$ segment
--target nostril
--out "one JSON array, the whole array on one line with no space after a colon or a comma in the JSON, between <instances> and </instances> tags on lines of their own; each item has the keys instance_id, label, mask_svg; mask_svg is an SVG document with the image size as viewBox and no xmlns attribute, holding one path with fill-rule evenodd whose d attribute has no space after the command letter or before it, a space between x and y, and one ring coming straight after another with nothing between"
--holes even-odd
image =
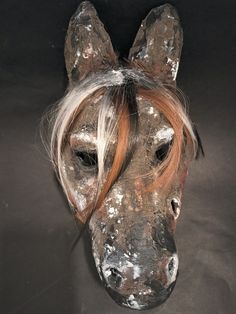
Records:
<instances>
[{"instance_id":1,"label":"nostril","mask_svg":"<svg viewBox=\"0 0 236 314\"><path fill-rule=\"evenodd\" d=\"M109 280L111 283L111 284L115 285L116 289L117 288L119 287L121 283L122 277L120 273L116 268L112 267L111 269L110 267L110 273Z\"/></svg>"},{"instance_id":2,"label":"nostril","mask_svg":"<svg viewBox=\"0 0 236 314\"><path fill-rule=\"evenodd\" d=\"M169 260L168 264L166 266L166 270L168 281L169 285L170 284L175 281L177 276L178 270L178 258L177 254L173 254L171 258Z\"/></svg>"},{"instance_id":3,"label":"nostril","mask_svg":"<svg viewBox=\"0 0 236 314\"><path fill-rule=\"evenodd\" d=\"M177 219L180 213L180 207L179 202L175 199L174 198L171 202L172 211L173 211L175 219Z\"/></svg>"},{"instance_id":4,"label":"nostril","mask_svg":"<svg viewBox=\"0 0 236 314\"><path fill-rule=\"evenodd\" d=\"M111 275L114 277L117 277L119 273L117 269L115 268L110 268Z\"/></svg>"},{"instance_id":5,"label":"nostril","mask_svg":"<svg viewBox=\"0 0 236 314\"><path fill-rule=\"evenodd\" d=\"M171 275L173 273L174 265L174 260L172 257L168 265L168 270Z\"/></svg>"}]
</instances>

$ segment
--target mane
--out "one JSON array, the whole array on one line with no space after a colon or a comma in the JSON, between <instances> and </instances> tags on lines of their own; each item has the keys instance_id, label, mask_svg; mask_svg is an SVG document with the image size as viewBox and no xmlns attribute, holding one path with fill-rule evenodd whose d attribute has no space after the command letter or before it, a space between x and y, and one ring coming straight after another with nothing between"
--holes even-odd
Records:
<instances>
[{"instance_id":1,"label":"mane","mask_svg":"<svg viewBox=\"0 0 236 314\"><path fill-rule=\"evenodd\" d=\"M164 191L169 188L172 181L179 171L181 161L183 157L183 151L187 152L186 166L194 158L198 155L199 145L201 149L201 144L192 124L186 112L185 103L185 98L179 89L161 84L154 81L141 70L123 69L113 70L100 73L94 73L77 85L70 88L64 98L59 102L49 118L50 134L49 154L63 189L71 205L74 206L73 200L69 192L67 179L63 171L63 152L67 139L68 132L88 102L95 101L100 97L101 99L98 116L96 149L98 158L97 193L96 199L82 212L76 212L76 216L80 221L85 222L95 209L100 208L104 199L113 185L126 169L132 157L135 150L138 134L138 114L137 97L141 97L145 100L149 101L165 118L170 124L174 131L172 142L167 155L163 162L157 166L154 172L145 174L147 176L154 175L154 179L149 185L145 187L145 191L150 192L158 188ZM117 136L116 147L112 165L105 177L104 165L109 148L109 144L111 137L115 132Z\"/></svg>"}]
</instances>

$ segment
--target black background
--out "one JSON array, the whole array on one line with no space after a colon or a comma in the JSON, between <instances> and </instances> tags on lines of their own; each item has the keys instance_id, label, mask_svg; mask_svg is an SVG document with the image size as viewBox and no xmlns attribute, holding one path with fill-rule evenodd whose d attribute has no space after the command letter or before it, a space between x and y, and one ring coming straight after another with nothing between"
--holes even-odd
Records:
<instances>
[{"instance_id":1,"label":"black background","mask_svg":"<svg viewBox=\"0 0 236 314\"><path fill-rule=\"evenodd\" d=\"M44 111L63 95L67 82L64 68L63 45L68 22L77 7L78 1L0 0L0 139L1 143L0 158L0 191L1 223L0 264L1 314L84 314L137 313L116 305L101 286L91 256L89 239L85 234L71 255L70 246L78 231L64 198L55 180L46 154L41 144L38 132L40 119ZM180 259L180 273L175 290L167 302L162 306L144 313L178 314L227 314L236 312L235 231L235 195L236 129L235 125L236 105L235 83L236 61L236 1L189 1L168 1L175 6L179 13L184 31L184 44L178 78L178 84L189 98L191 119L198 125L207 157L192 164L184 194L184 203L176 234L176 238ZM150 9L166 2L155 0L93 0L94 4L112 39L114 47L125 57L142 20Z\"/></svg>"}]
</instances>

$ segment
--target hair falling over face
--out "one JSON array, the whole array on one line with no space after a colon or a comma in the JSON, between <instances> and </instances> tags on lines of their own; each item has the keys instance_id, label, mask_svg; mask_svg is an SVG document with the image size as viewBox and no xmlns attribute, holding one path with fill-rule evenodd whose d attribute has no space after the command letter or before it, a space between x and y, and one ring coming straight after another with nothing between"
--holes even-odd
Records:
<instances>
[{"instance_id":1,"label":"hair falling over face","mask_svg":"<svg viewBox=\"0 0 236 314\"><path fill-rule=\"evenodd\" d=\"M62 171L63 166L62 157L64 148L70 129L80 118L81 112L85 111L87 105L93 102L100 106L97 117L97 126L96 151L98 162L97 185L97 195L93 202L82 212L76 212L77 218L84 224L93 211L99 208L112 186L125 171L131 160L134 153L139 135L139 108L136 100L140 97L153 106L168 122L174 131L172 141L164 160L151 172L144 175L155 178L151 183L144 187L145 192L153 191L158 188L164 190L168 189L179 170L183 157L187 167L190 160L196 157L202 148L198 137L186 112L184 96L176 88L154 82L142 71L120 69L94 74L81 82L78 86L74 86L60 102L51 114L49 121L51 130L50 147L50 156L55 168L62 186L72 206L74 206L68 191L67 180ZM105 175L104 168L111 140L114 135L116 139L115 144L115 150L111 167Z\"/></svg>"}]
</instances>

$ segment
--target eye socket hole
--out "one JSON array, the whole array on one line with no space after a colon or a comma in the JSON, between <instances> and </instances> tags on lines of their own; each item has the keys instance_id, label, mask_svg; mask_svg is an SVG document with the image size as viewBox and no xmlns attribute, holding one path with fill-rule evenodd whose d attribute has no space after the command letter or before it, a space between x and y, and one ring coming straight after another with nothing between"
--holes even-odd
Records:
<instances>
[{"instance_id":1,"label":"eye socket hole","mask_svg":"<svg viewBox=\"0 0 236 314\"><path fill-rule=\"evenodd\" d=\"M155 153L156 157L158 160L158 161L162 162L166 157L169 151L171 144L171 142L167 142L169 143L165 143L160 146L156 151Z\"/></svg>"},{"instance_id":2,"label":"eye socket hole","mask_svg":"<svg viewBox=\"0 0 236 314\"><path fill-rule=\"evenodd\" d=\"M94 152L82 151L76 151L75 154L76 156L79 160L82 165L86 167L93 167L97 166L98 161L97 156L98 155Z\"/></svg>"}]
</instances>

